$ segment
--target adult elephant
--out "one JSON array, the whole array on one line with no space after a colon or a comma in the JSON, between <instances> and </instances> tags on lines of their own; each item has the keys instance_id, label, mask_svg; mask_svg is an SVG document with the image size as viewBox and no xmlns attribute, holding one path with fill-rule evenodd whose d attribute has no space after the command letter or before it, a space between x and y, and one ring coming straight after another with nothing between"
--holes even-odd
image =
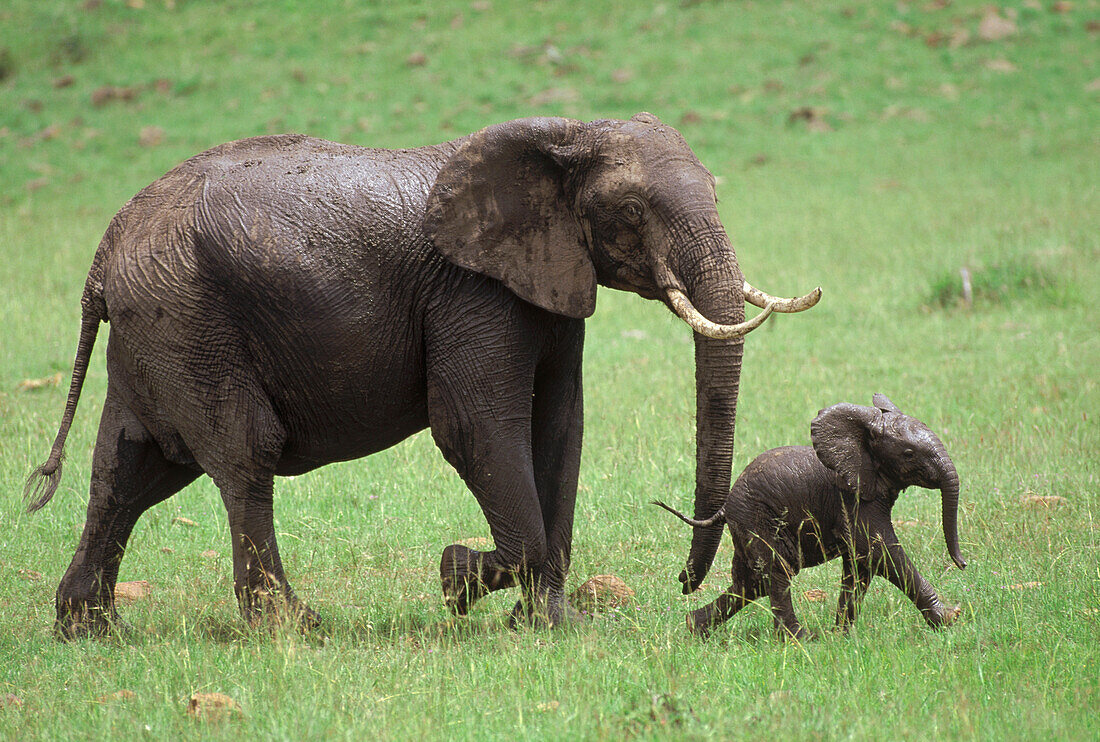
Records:
<instances>
[{"instance_id":1,"label":"adult elephant","mask_svg":"<svg viewBox=\"0 0 1100 742\"><path fill-rule=\"evenodd\" d=\"M594 310L597 283L666 301L696 332L698 428L696 515L705 518L721 506L729 487L742 336L772 311L793 311L815 304L819 291L799 300L776 300L745 284L715 207L714 180L677 132L646 113L625 122L530 118L495 125L453 142L410 150L367 149L298 136L263 137L228 143L189 159L137 194L112 220L95 254L82 299L82 323L68 403L50 457L27 481L30 511L44 506L58 486L62 453L100 321L110 321L107 393L93 458L88 515L78 549L56 593L57 631L63 637L104 631L116 617L113 591L127 538L140 514L206 472L215 481L227 508L232 539L235 591L246 621L274 609L290 610L308 625L318 617L296 599L283 573L273 526L273 479L383 450L429 425L437 445L474 493L490 525L496 550L481 553L455 544L446 548L440 567L445 601L461 615L484 593L520 583L523 592L513 616L556 624L568 616L563 590L569 564L582 428L581 360L585 318ZM705 573L721 535L721 525L694 543L683 580L693 588ZM753 321L744 322L745 298L765 308Z\"/></svg>"}]
</instances>

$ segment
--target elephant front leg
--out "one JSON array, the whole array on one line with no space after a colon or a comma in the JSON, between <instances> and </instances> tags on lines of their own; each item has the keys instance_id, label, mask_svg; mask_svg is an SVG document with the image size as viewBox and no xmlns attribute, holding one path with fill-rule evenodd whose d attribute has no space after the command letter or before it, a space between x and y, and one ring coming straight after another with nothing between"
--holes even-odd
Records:
<instances>
[{"instance_id":1,"label":"elephant front leg","mask_svg":"<svg viewBox=\"0 0 1100 742\"><path fill-rule=\"evenodd\" d=\"M906 595L914 604L931 627L937 628L953 623L961 613L961 606L945 606L931 585L917 570L910 560L894 534L890 532L883 535L876 546L873 567Z\"/></svg>"},{"instance_id":2,"label":"elephant front leg","mask_svg":"<svg viewBox=\"0 0 1100 742\"><path fill-rule=\"evenodd\" d=\"M470 359L471 347L441 348L439 361L429 364L428 403L432 435L438 447L476 497L490 528L496 549L482 553L456 543L445 548L441 562L441 581L445 604L458 615L464 615L478 599L489 592L521 584L528 595L542 590L540 580L547 558L547 537L536 486L531 451L531 413L534 367L517 367L505 357L486 363L492 354L476 353Z\"/></svg>"},{"instance_id":3,"label":"elephant front leg","mask_svg":"<svg viewBox=\"0 0 1100 742\"><path fill-rule=\"evenodd\" d=\"M490 592L520 584L528 595L542 590L540 577L547 555L546 539L529 457L525 459L515 449L515 441L528 438L525 433L490 437L487 448L470 459L454 456L451 448L444 449L445 455L454 465L476 497L486 517L496 548L491 551L477 551L460 544L452 544L444 550L441 562L441 581L445 604L457 615L465 615L477 600ZM466 460L477 460L477 466L464 466Z\"/></svg>"},{"instance_id":4,"label":"elephant front leg","mask_svg":"<svg viewBox=\"0 0 1100 742\"><path fill-rule=\"evenodd\" d=\"M467 484L485 514L496 549L480 553L457 544L446 548L440 571L445 602L460 615L485 593L519 584L524 592L512 618L555 626L568 618L563 588L569 564L582 428L581 365L584 321L561 318L527 305L516 305L510 295L502 294L487 302L480 284L469 284L477 296L456 298L444 323L431 323L426 332L428 413L433 438L443 454ZM454 311L464 318L455 323Z\"/></svg>"},{"instance_id":5,"label":"elephant front leg","mask_svg":"<svg viewBox=\"0 0 1100 742\"><path fill-rule=\"evenodd\" d=\"M514 573L498 569L494 564L494 552L479 552L461 544L452 544L445 548L442 555L440 570L443 596L445 605L455 614L461 616L466 615L475 602L490 592L514 586L516 581Z\"/></svg>"},{"instance_id":6,"label":"elephant front leg","mask_svg":"<svg viewBox=\"0 0 1100 742\"><path fill-rule=\"evenodd\" d=\"M532 406L532 454L535 482L547 543L546 560L535 581L525 587L523 599L513 612L514 619L524 614L528 621L555 625L583 620L583 616L569 605L565 597L565 583L569 570L583 426L583 393L581 372L584 331L584 321L575 320L563 324L563 331L554 352L536 368Z\"/></svg>"}]
</instances>

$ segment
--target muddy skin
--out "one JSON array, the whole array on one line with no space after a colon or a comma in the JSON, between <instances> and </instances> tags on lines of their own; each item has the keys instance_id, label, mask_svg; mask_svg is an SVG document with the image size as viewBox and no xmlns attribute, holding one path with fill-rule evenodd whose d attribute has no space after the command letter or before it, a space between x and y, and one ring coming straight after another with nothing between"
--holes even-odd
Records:
<instances>
[{"instance_id":1,"label":"muddy skin","mask_svg":"<svg viewBox=\"0 0 1100 742\"><path fill-rule=\"evenodd\" d=\"M461 615L488 591L520 586L519 620L554 625L568 619L563 587L569 567L582 430L581 369L585 319L594 311L597 283L661 300L717 338L696 335L698 430L697 511L714 512L729 488L732 452L746 297L769 311L796 311L817 302L817 291L794 306L744 285L735 254L715 209L714 180L676 131L645 113L625 122L534 118L505 122L445 144L405 150L368 149L299 136L260 137L225 144L189 159L137 194L112 220L95 254L83 294L81 328L68 403L50 457L27 481L31 511L44 506L58 486L62 453L100 323L111 323L107 347L108 388L94 454L87 520L76 554L56 593L58 635L100 634L116 617L112 596L127 538L140 515L205 473L213 479L224 500L231 530L235 588L243 618L254 623L273 611L314 626L319 618L296 597L283 571L273 524L273 479L381 451L425 427L481 504L496 548L482 553L449 546L440 564L444 600ZM706 574L721 528L700 535L682 579L693 588Z\"/></svg>"},{"instance_id":2,"label":"muddy skin","mask_svg":"<svg viewBox=\"0 0 1100 742\"><path fill-rule=\"evenodd\" d=\"M713 602L687 615L689 631L704 638L753 600L767 596L772 608L777 636L800 641L814 638L795 617L789 583L802 568L813 567L840 556L843 561L843 579L836 618L837 628L846 631L855 621L859 604L874 576L883 576L910 598L932 628L951 624L961 612L960 606L946 607L910 561L898 539L891 521L891 510L901 491L910 485L942 490L944 535L950 555L960 569L966 566L958 546L957 523L959 484L957 472L941 441L921 422L900 412L884 395L875 394L872 408L844 403L822 410L811 425L812 446L781 447L764 452L749 464L737 480L721 509L708 520L692 520L662 502L655 502L697 529L727 523L735 545L731 586Z\"/></svg>"}]
</instances>

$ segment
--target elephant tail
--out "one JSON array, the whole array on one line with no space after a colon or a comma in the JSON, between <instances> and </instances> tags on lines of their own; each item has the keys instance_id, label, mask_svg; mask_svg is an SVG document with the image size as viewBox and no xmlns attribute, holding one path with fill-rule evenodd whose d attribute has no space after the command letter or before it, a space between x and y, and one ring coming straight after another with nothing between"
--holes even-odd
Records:
<instances>
[{"instance_id":1,"label":"elephant tail","mask_svg":"<svg viewBox=\"0 0 1100 742\"><path fill-rule=\"evenodd\" d=\"M695 528L701 528L710 527L723 520L725 516L725 510L724 506L708 519L704 520L696 520L688 517L679 511L659 500L655 500L650 503L660 507L671 513L687 524Z\"/></svg>"},{"instance_id":2,"label":"elephant tail","mask_svg":"<svg viewBox=\"0 0 1100 742\"><path fill-rule=\"evenodd\" d=\"M30 500L27 506L27 512L34 512L46 505L56 492L61 478L65 442L75 414L90 358L96 339L100 323L107 320L106 306L102 292L102 286L97 268L101 262L102 248L97 255L81 301L82 309L81 324L70 387L62 419L48 459L31 473L25 485L23 495L25 500Z\"/></svg>"}]
</instances>

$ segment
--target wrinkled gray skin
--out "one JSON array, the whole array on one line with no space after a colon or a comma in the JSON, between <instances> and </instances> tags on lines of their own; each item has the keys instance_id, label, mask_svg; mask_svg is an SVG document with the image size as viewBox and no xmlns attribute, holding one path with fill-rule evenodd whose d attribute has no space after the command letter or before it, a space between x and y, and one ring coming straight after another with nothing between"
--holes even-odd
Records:
<instances>
[{"instance_id":1,"label":"wrinkled gray skin","mask_svg":"<svg viewBox=\"0 0 1100 742\"><path fill-rule=\"evenodd\" d=\"M959 481L957 472L941 441L920 421L902 413L883 395L875 394L872 408L844 403L822 410L811 425L812 446L781 447L764 452L748 465L734 485L721 511L706 521L691 520L662 502L655 502L696 528L726 522L735 543L731 585L716 601L687 615L690 631L704 637L752 600L768 595L779 636L801 640L812 638L794 614L789 583L797 572L840 556L843 561L843 580L836 617L837 626L846 630L855 620L858 607L873 575L884 576L911 599L931 627L953 623L961 608L944 606L930 584L920 575L901 546L891 522L891 510L901 491L910 486L941 489L944 535L950 555L960 569L966 567L959 548L957 529Z\"/></svg>"},{"instance_id":2,"label":"wrinkled gray skin","mask_svg":"<svg viewBox=\"0 0 1100 742\"><path fill-rule=\"evenodd\" d=\"M665 301L665 289L680 289L713 322L738 323L744 319L743 278L715 207L714 180L677 132L647 113L628 121L516 120L444 144L409 150L367 149L298 136L262 137L225 144L186 161L136 195L112 220L96 252L82 300L82 324L69 400L50 458L27 481L32 510L45 504L58 486L62 451L100 322L111 322L107 350L108 388L94 454L86 524L74 558L56 593L57 629L61 637L103 632L116 617L113 592L127 539L140 515L205 472L215 481L227 508L232 538L235 590L245 619L253 622L268 610L288 611L310 626L318 617L295 598L280 562L273 523L273 478L372 454L430 425L435 442L474 493L489 523L496 549L483 553L453 544L442 553L441 576L445 601L461 615L485 592L520 584L523 592L513 617L555 625L568 616L562 592L569 564L582 428L581 364L585 317L594 311L597 283ZM729 488L742 339L715 340L696 335L697 439L696 511L705 517L719 508ZM721 536L721 525L698 531L682 579L689 590L702 581Z\"/></svg>"}]
</instances>

